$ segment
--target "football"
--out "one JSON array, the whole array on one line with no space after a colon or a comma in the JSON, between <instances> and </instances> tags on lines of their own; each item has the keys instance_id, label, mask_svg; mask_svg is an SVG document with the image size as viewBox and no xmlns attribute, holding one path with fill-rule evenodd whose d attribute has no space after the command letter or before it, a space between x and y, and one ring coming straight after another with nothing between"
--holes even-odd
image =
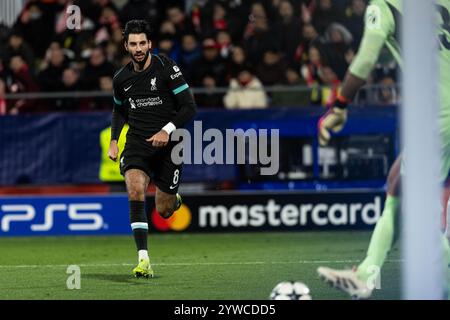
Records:
<instances>
[{"instance_id":1,"label":"football","mask_svg":"<svg viewBox=\"0 0 450 320\"><path fill-rule=\"evenodd\" d=\"M270 295L270 300L312 300L308 286L301 282L293 281L285 281L276 285L272 291Z\"/></svg>"}]
</instances>

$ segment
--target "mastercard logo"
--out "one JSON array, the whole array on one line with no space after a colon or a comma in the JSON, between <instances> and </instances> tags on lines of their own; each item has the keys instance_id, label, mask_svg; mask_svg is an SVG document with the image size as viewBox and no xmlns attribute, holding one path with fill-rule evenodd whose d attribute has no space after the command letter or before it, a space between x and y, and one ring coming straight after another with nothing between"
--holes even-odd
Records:
<instances>
[{"instance_id":1,"label":"mastercard logo","mask_svg":"<svg viewBox=\"0 0 450 320\"><path fill-rule=\"evenodd\" d=\"M182 231L188 228L190 224L192 219L192 215L190 210L186 205L182 204L180 208L168 219L161 218L155 207L153 210L151 216L152 221L153 225L157 230L162 231Z\"/></svg>"}]
</instances>

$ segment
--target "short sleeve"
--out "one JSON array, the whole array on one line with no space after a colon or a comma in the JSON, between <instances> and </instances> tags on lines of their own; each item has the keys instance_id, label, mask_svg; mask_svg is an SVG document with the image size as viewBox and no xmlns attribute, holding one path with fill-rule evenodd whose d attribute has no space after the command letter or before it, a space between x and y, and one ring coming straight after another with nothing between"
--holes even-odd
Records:
<instances>
[{"instance_id":1,"label":"short sleeve","mask_svg":"<svg viewBox=\"0 0 450 320\"><path fill-rule=\"evenodd\" d=\"M395 20L392 13L387 4L383 1L374 1L366 8L365 19L365 33L376 33L383 36L385 38L387 38L395 32Z\"/></svg>"}]
</instances>

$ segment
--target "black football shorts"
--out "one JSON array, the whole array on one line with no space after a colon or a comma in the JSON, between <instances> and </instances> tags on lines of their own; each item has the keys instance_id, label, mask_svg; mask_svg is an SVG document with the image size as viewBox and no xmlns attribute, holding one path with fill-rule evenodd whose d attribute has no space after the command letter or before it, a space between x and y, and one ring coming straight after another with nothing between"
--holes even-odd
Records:
<instances>
[{"instance_id":1,"label":"black football shorts","mask_svg":"<svg viewBox=\"0 0 450 320\"><path fill-rule=\"evenodd\" d=\"M182 164L178 165L174 163L171 158L171 151L175 144L174 142L169 142L169 144L161 148L151 147L149 142L144 140L142 141L127 136L127 141L123 152L120 157L120 170L122 175L125 176L125 172L130 169L139 169L145 172L150 178L153 183L162 191L169 194L176 194L179 186L182 170Z\"/></svg>"}]
</instances>

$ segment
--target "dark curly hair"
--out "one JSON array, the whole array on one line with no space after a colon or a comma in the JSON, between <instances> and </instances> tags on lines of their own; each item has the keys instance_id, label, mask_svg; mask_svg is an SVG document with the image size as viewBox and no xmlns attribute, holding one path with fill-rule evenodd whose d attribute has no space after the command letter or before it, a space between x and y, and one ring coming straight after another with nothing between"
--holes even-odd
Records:
<instances>
[{"instance_id":1,"label":"dark curly hair","mask_svg":"<svg viewBox=\"0 0 450 320\"><path fill-rule=\"evenodd\" d=\"M130 34L138 34L142 33L146 34L147 38L147 40L150 40L151 33L151 29L150 25L147 21L143 20L131 20L126 23L123 33L124 40L127 42Z\"/></svg>"}]
</instances>

